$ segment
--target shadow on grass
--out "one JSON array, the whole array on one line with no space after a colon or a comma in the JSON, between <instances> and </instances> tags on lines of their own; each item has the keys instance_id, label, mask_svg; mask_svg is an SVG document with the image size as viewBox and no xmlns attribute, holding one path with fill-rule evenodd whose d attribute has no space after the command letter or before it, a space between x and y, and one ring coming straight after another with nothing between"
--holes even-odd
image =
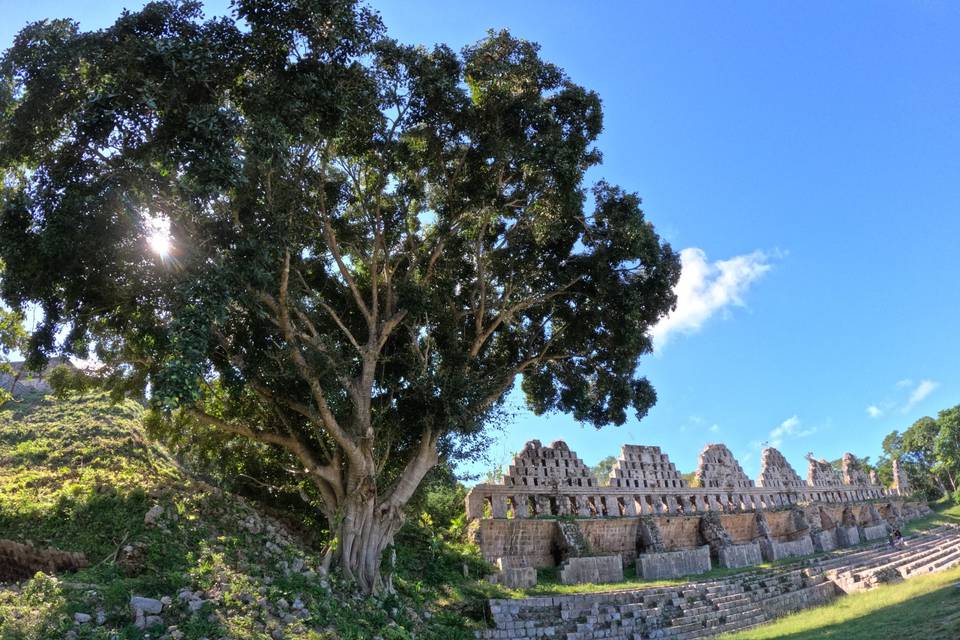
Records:
<instances>
[{"instance_id":1,"label":"shadow on grass","mask_svg":"<svg viewBox=\"0 0 960 640\"><path fill-rule=\"evenodd\" d=\"M872 598L885 596L872 592L841 597L829 605L794 615L766 626L723 637L724 640L817 640L833 638L847 640L957 640L960 636L960 583L952 583L960 574L954 569L951 575L922 577L918 580L936 580L942 585L930 591L913 595L900 596L902 600L858 615L858 611L878 604ZM918 587L917 583L907 582L884 588L888 597L899 589ZM837 618L847 619L825 622L824 618Z\"/></svg>"},{"instance_id":2,"label":"shadow on grass","mask_svg":"<svg viewBox=\"0 0 960 640\"><path fill-rule=\"evenodd\" d=\"M911 638L922 638L926 640L955 640L960 637L960 613L956 610L960 602L960 589L953 585L943 587L933 592L848 621L811 630L778 636L783 639L796 640L811 640L815 638L843 638L847 640L869 640Z\"/></svg>"}]
</instances>

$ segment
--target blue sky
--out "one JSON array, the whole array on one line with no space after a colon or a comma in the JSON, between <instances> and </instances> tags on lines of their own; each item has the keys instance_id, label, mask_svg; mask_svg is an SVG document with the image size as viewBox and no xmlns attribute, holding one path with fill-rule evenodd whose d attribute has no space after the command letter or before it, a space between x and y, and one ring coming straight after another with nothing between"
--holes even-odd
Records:
<instances>
[{"instance_id":1,"label":"blue sky","mask_svg":"<svg viewBox=\"0 0 960 640\"><path fill-rule=\"evenodd\" d=\"M658 390L659 402L645 420L596 431L559 414L537 418L522 410L520 396L510 398L518 413L506 431L491 438L491 460L504 462L529 439L564 439L590 465L628 443L660 445L682 471L693 471L699 451L708 442L728 443L750 476L757 475L761 442L775 442L802 475L806 451L834 460L845 451L877 457L884 434L960 401L960 249L960 46L960 4L944 2L627 3L380 0L374 3L394 37L409 43L446 43L458 48L482 37L488 28L504 28L541 44L543 57L562 66L575 81L599 92L605 105L604 164L592 173L642 195L648 216L685 259L678 312L657 329L658 352L639 364ZM15 32L29 20L73 16L85 29L109 25L123 6L138 7L138 1L0 1L0 48L9 46ZM209 13L223 12L226 2L207 2Z\"/></svg>"}]
</instances>

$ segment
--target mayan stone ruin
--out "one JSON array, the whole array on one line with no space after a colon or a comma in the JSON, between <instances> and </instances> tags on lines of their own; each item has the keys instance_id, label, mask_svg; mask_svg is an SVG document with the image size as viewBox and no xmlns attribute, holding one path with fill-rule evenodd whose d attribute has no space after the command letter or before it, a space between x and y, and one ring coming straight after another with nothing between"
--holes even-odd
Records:
<instances>
[{"instance_id":1,"label":"mayan stone ruin","mask_svg":"<svg viewBox=\"0 0 960 640\"><path fill-rule=\"evenodd\" d=\"M599 485L586 464L561 440L546 446L535 440L527 443L499 483L477 485L466 495L467 514L484 557L502 569L490 579L512 586L529 585L537 568L559 566L563 582L617 582L631 566L638 576L655 579L703 573L715 567L740 567L849 546L885 537L890 527L928 512L925 504L910 501L905 475L895 461L895 483L890 489L878 486L875 475L866 474L852 454L844 454L841 472L808 454L807 481L803 481L780 452L770 447L762 452L760 473L756 483L747 476L727 445L710 443L701 452L692 484L685 482L667 454L655 446L624 445L605 485Z\"/></svg>"}]
</instances>

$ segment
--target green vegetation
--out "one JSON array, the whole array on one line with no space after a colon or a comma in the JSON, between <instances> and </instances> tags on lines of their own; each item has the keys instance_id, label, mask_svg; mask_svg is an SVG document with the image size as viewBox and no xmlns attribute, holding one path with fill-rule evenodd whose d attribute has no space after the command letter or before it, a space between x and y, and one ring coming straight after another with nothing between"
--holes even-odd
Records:
<instances>
[{"instance_id":1,"label":"green vegetation","mask_svg":"<svg viewBox=\"0 0 960 640\"><path fill-rule=\"evenodd\" d=\"M960 578L960 567L945 572L913 578L907 581L891 585L885 585L869 591L842 597L827 605L806 610L783 618L773 623L743 632L722 636L723 640L818 640L830 638L841 640L879 640L916 638L926 640L954 640L960 636L960 590L956 585Z\"/></svg>"},{"instance_id":2,"label":"green vegetation","mask_svg":"<svg viewBox=\"0 0 960 640\"><path fill-rule=\"evenodd\" d=\"M11 398L11 390L16 373L9 363L9 355L12 351L20 349L26 346L26 334L24 326L22 313L10 310L0 303L0 406ZM4 270L4 263L0 259L0 281L1 283Z\"/></svg>"},{"instance_id":3,"label":"green vegetation","mask_svg":"<svg viewBox=\"0 0 960 640\"><path fill-rule=\"evenodd\" d=\"M462 543L462 520L452 506L461 495L440 489L440 483L415 501L421 520L405 528L398 538L396 569L392 577L396 594L361 597L343 579L317 573L323 555L239 498L191 477L163 449L146 440L141 425L142 407L132 402L113 404L101 394L65 400L41 399L8 402L0 412L0 538L84 553L92 565L78 572L54 577L40 574L22 584L22 593L0 588L0 637L4 640L61 640L70 629L77 629L80 640L141 639L145 632L134 628L128 605L130 596L172 597L175 603L164 612L164 625L177 625L186 640L225 637L241 640L268 640L273 629L282 627L288 640L368 639L378 635L386 640L416 637L436 640L466 638L482 622L484 598L505 594L496 587L476 578L489 569L474 547ZM279 602L299 600L304 604L303 619L283 624ZM181 589L202 592L206 604L195 614L176 599ZM106 624L74 627L73 613L93 613L103 610ZM164 512L156 526L145 524L144 515L157 504Z\"/></svg>"},{"instance_id":4,"label":"green vegetation","mask_svg":"<svg viewBox=\"0 0 960 640\"><path fill-rule=\"evenodd\" d=\"M884 483L892 482L892 460L897 459L905 472L914 492L931 500L946 496L950 497L960 505L960 405L939 411L936 418L927 416L919 419L903 432L893 431L883 439L884 456L877 463L878 474Z\"/></svg>"},{"instance_id":5,"label":"green vegetation","mask_svg":"<svg viewBox=\"0 0 960 640\"><path fill-rule=\"evenodd\" d=\"M609 474L615 465L618 457L611 455L599 461L597 464L590 468L591 472L595 479L598 486L608 486L610 482Z\"/></svg>"},{"instance_id":6,"label":"green vegetation","mask_svg":"<svg viewBox=\"0 0 960 640\"><path fill-rule=\"evenodd\" d=\"M931 505L933 513L923 518L907 523L903 530L903 534L919 532L938 526L946 524L960 525L960 505L949 499L944 499Z\"/></svg>"},{"instance_id":7,"label":"green vegetation","mask_svg":"<svg viewBox=\"0 0 960 640\"><path fill-rule=\"evenodd\" d=\"M638 372L639 359L653 350L649 330L675 306L681 259L643 214L640 198L606 182L586 183L587 171L601 162L602 100L542 57L538 46L501 30L466 48L408 46L388 37L378 14L357 0L237 0L227 16L204 17L200 1L157 0L99 30L83 32L71 19L47 20L24 26L0 62L0 256L7 264L0 297L16 311L35 303L44 313L28 344L29 359L39 366L50 356L98 356L103 385L130 398L148 397L167 433L211 431L258 445L308 498L328 543L328 559L368 594L385 588L380 566L404 522L405 507L435 465L476 456L486 443L485 430L506 416L505 398L518 382L531 411L561 411L595 427L624 423L631 413L642 419L657 399L652 384Z\"/></svg>"}]
</instances>

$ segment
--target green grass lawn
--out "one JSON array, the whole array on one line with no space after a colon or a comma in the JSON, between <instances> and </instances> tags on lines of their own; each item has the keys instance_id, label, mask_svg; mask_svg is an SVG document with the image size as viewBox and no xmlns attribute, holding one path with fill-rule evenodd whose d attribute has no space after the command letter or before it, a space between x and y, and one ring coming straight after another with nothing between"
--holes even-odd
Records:
<instances>
[{"instance_id":1,"label":"green grass lawn","mask_svg":"<svg viewBox=\"0 0 960 640\"><path fill-rule=\"evenodd\" d=\"M960 567L945 572L913 578L905 582L881 587L867 592L842 597L828 605L810 609L785 617L773 623L744 632L723 636L723 640L765 640L769 639L808 640L827 638L841 638L845 640L881 640L888 639L957 640L960 636ZM934 506L934 513L908 524L903 533L918 533L943 524L960 524L960 506L946 500Z\"/></svg>"},{"instance_id":2,"label":"green grass lawn","mask_svg":"<svg viewBox=\"0 0 960 640\"><path fill-rule=\"evenodd\" d=\"M831 604L806 610L783 618L773 623L743 632L721 636L722 640L809 640L834 638L846 640L884 640L888 639L919 640L955 640L960 637L960 567L945 572L917 577L901 583L879 587L873 590L839 598Z\"/></svg>"},{"instance_id":3,"label":"green grass lawn","mask_svg":"<svg viewBox=\"0 0 960 640\"><path fill-rule=\"evenodd\" d=\"M909 523L903 529L903 534L919 533L934 527L946 524L960 525L960 505L955 504L951 500L947 499L931 505L935 512L925 517Z\"/></svg>"}]
</instances>

